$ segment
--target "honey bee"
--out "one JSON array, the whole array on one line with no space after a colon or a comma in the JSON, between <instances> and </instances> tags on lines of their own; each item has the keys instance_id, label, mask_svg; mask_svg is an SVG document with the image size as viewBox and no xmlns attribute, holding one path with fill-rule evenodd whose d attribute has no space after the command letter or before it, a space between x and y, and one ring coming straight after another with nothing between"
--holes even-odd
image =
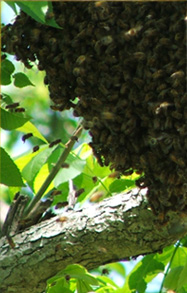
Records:
<instances>
[{"instance_id":1,"label":"honey bee","mask_svg":"<svg viewBox=\"0 0 187 293\"><path fill-rule=\"evenodd\" d=\"M68 281L72 278L71 277L70 275L66 275L65 277L66 281Z\"/></svg>"},{"instance_id":2,"label":"honey bee","mask_svg":"<svg viewBox=\"0 0 187 293\"><path fill-rule=\"evenodd\" d=\"M57 144L61 143L61 139L58 139L53 141L49 144L49 148L50 148Z\"/></svg>"},{"instance_id":3,"label":"honey bee","mask_svg":"<svg viewBox=\"0 0 187 293\"><path fill-rule=\"evenodd\" d=\"M160 37L159 43L164 46L170 47L171 43L170 39L166 38L167 37L162 37L161 39Z\"/></svg>"},{"instance_id":4,"label":"honey bee","mask_svg":"<svg viewBox=\"0 0 187 293\"><path fill-rule=\"evenodd\" d=\"M57 105L50 105L50 108L54 111L61 111L61 106Z\"/></svg>"},{"instance_id":5,"label":"honey bee","mask_svg":"<svg viewBox=\"0 0 187 293\"><path fill-rule=\"evenodd\" d=\"M58 195L62 193L60 190L53 190L50 195L53 196L54 196Z\"/></svg>"},{"instance_id":6,"label":"honey bee","mask_svg":"<svg viewBox=\"0 0 187 293\"><path fill-rule=\"evenodd\" d=\"M42 63L40 61L38 65L38 70L43 71L44 69L44 67ZM31 68L32 68L32 67L31 66Z\"/></svg>"},{"instance_id":7,"label":"honey bee","mask_svg":"<svg viewBox=\"0 0 187 293\"><path fill-rule=\"evenodd\" d=\"M102 112L102 113L101 117L105 120L114 120L115 118L115 116L113 112L106 111Z\"/></svg>"},{"instance_id":8,"label":"honey bee","mask_svg":"<svg viewBox=\"0 0 187 293\"><path fill-rule=\"evenodd\" d=\"M79 65L77 66L83 65L86 60L86 56L85 55L81 55L77 58L76 63Z\"/></svg>"},{"instance_id":9,"label":"honey bee","mask_svg":"<svg viewBox=\"0 0 187 293\"><path fill-rule=\"evenodd\" d=\"M73 70L74 77L75 76L77 77L81 75L81 69L79 67L75 67Z\"/></svg>"},{"instance_id":10,"label":"honey bee","mask_svg":"<svg viewBox=\"0 0 187 293\"><path fill-rule=\"evenodd\" d=\"M107 94L108 96L109 92L107 88L102 84L100 84L98 88L101 93L106 96Z\"/></svg>"},{"instance_id":11,"label":"honey bee","mask_svg":"<svg viewBox=\"0 0 187 293\"><path fill-rule=\"evenodd\" d=\"M55 64L59 64L57 63L62 62L62 54L61 54L57 55L57 56L53 58L53 63Z\"/></svg>"},{"instance_id":12,"label":"honey bee","mask_svg":"<svg viewBox=\"0 0 187 293\"><path fill-rule=\"evenodd\" d=\"M63 223L67 221L68 219L68 217L64 216L59 217L56 221L56 222L60 222Z\"/></svg>"},{"instance_id":13,"label":"honey bee","mask_svg":"<svg viewBox=\"0 0 187 293\"><path fill-rule=\"evenodd\" d=\"M32 42L37 43L39 41L41 32L39 29L35 28L31 30L31 37L30 37Z\"/></svg>"},{"instance_id":14,"label":"honey bee","mask_svg":"<svg viewBox=\"0 0 187 293\"><path fill-rule=\"evenodd\" d=\"M55 209L60 209L67 206L68 205L68 201L63 201L65 202L58 202L55 207Z\"/></svg>"},{"instance_id":15,"label":"honey bee","mask_svg":"<svg viewBox=\"0 0 187 293\"><path fill-rule=\"evenodd\" d=\"M17 109L16 107L15 112L20 112L18 113L25 112L25 108L21 107L18 108Z\"/></svg>"},{"instance_id":16,"label":"honey bee","mask_svg":"<svg viewBox=\"0 0 187 293\"><path fill-rule=\"evenodd\" d=\"M110 178L115 178L120 179L120 172L118 171L116 171L111 173L107 176Z\"/></svg>"},{"instance_id":17,"label":"honey bee","mask_svg":"<svg viewBox=\"0 0 187 293\"><path fill-rule=\"evenodd\" d=\"M168 87L166 83L164 83L160 84L157 88L158 93L159 92L166 89Z\"/></svg>"},{"instance_id":18,"label":"honey bee","mask_svg":"<svg viewBox=\"0 0 187 293\"><path fill-rule=\"evenodd\" d=\"M2 54L1 57L1 61L5 60L7 57L7 55L6 54Z\"/></svg>"},{"instance_id":19,"label":"honey bee","mask_svg":"<svg viewBox=\"0 0 187 293\"><path fill-rule=\"evenodd\" d=\"M8 109L13 109L17 108L20 104L17 102L15 103L13 103L8 105L7 104L5 108Z\"/></svg>"},{"instance_id":20,"label":"honey bee","mask_svg":"<svg viewBox=\"0 0 187 293\"><path fill-rule=\"evenodd\" d=\"M109 94L108 96L108 100L112 102L117 100L118 98L118 94Z\"/></svg>"},{"instance_id":21,"label":"honey bee","mask_svg":"<svg viewBox=\"0 0 187 293\"><path fill-rule=\"evenodd\" d=\"M168 129L174 128L173 127L173 123L171 118L169 117L167 117L165 123L165 128Z\"/></svg>"},{"instance_id":22,"label":"honey bee","mask_svg":"<svg viewBox=\"0 0 187 293\"><path fill-rule=\"evenodd\" d=\"M176 33L174 39L176 40L174 41L181 42L182 42L184 38L184 34L180 32L178 33Z\"/></svg>"},{"instance_id":23,"label":"honey bee","mask_svg":"<svg viewBox=\"0 0 187 293\"><path fill-rule=\"evenodd\" d=\"M144 85L144 81L142 79L138 78L134 77L136 78L133 78L133 81L136 86L140 89L142 89L143 85Z\"/></svg>"},{"instance_id":24,"label":"honey bee","mask_svg":"<svg viewBox=\"0 0 187 293\"><path fill-rule=\"evenodd\" d=\"M104 130L103 130L100 135L100 142L103 144L105 144L108 136L108 131Z\"/></svg>"},{"instance_id":25,"label":"honey bee","mask_svg":"<svg viewBox=\"0 0 187 293\"><path fill-rule=\"evenodd\" d=\"M44 84L47 85L49 84L48 76L46 75L44 78Z\"/></svg>"},{"instance_id":26,"label":"honey bee","mask_svg":"<svg viewBox=\"0 0 187 293\"><path fill-rule=\"evenodd\" d=\"M136 37L141 30L142 30L143 26L139 25L140 26L137 26L133 28L132 28L129 30L125 32L124 32L123 36L126 41L129 41L132 37Z\"/></svg>"},{"instance_id":27,"label":"honey bee","mask_svg":"<svg viewBox=\"0 0 187 293\"><path fill-rule=\"evenodd\" d=\"M178 165L182 167L185 167L185 163L182 158L178 157L175 153L171 153L169 156L171 160L177 164Z\"/></svg>"},{"instance_id":28,"label":"honey bee","mask_svg":"<svg viewBox=\"0 0 187 293\"><path fill-rule=\"evenodd\" d=\"M76 95L81 96L85 94L86 93L86 89L82 88L76 87L74 91ZM80 103L83 105L83 102ZM85 103L86 107L87 107L87 106Z\"/></svg>"},{"instance_id":29,"label":"honey bee","mask_svg":"<svg viewBox=\"0 0 187 293\"><path fill-rule=\"evenodd\" d=\"M146 57L145 53L141 52L136 52L132 55L134 55L135 60L140 61L140 62L145 60L146 58Z\"/></svg>"},{"instance_id":30,"label":"honey bee","mask_svg":"<svg viewBox=\"0 0 187 293\"><path fill-rule=\"evenodd\" d=\"M31 133L27 133L27 134L22 136L22 141L24 142L28 139L34 135Z\"/></svg>"},{"instance_id":31,"label":"honey bee","mask_svg":"<svg viewBox=\"0 0 187 293\"><path fill-rule=\"evenodd\" d=\"M158 70L152 74L152 78L154 79L158 79L163 78L165 74L164 70L160 69Z\"/></svg>"},{"instance_id":32,"label":"honey bee","mask_svg":"<svg viewBox=\"0 0 187 293\"><path fill-rule=\"evenodd\" d=\"M173 104L168 102L165 102L161 103L157 108L156 106L155 113L158 114L159 114L161 110L166 110L170 107L175 105Z\"/></svg>"},{"instance_id":33,"label":"honey bee","mask_svg":"<svg viewBox=\"0 0 187 293\"><path fill-rule=\"evenodd\" d=\"M70 167L68 163L62 163L61 166L63 168L69 168Z\"/></svg>"},{"instance_id":34,"label":"honey bee","mask_svg":"<svg viewBox=\"0 0 187 293\"><path fill-rule=\"evenodd\" d=\"M86 190L83 188L80 189L75 192L75 197L78 197Z\"/></svg>"},{"instance_id":35,"label":"honey bee","mask_svg":"<svg viewBox=\"0 0 187 293\"><path fill-rule=\"evenodd\" d=\"M81 88L81 86L85 86L85 83L81 77L77 77L76 81L79 87L80 86Z\"/></svg>"},{"instance_id":36,"label":"honey bee","mask_svg":"<svg viewBox=\"0 0 187 293\"><path fill-rule=\"evenodd\" d=\"M37 145L33 147L33 152L35 152L39 150L39 146Z\"/></svg>"},{"instance_id":37,"label":"honey bee","mask_svg":"<svg viewBox=\"0 0 187 293\"><path fill-rule=\"evenodd\" d=\"M104 195L104 191L98 191L94 192L91 196L89 200L91 202L98 202Z\"/></svg>"},{"instance_id":38,"label":"honey bee","mask_svg":"<svg viewBox=\"0 0 187 293\"><path fill-rule=\"evenodd\" d=\"M109 270L105 268L102 270L102 275L109 275Z\"/></svg>"},{"instance_id":39,"label":"honey bee","mask_svg":"<svg viewBox=\"0 0 187 293\"><path fill-rule=\"evenodd\" d=\"M172 117L178 120L181 120L183 117L183 115L177 111L173 111L171 114Z\"/></svg>"},{"instance_id":40,"label":"honey bee","mask_svg":"<svg viewBox=\"0 0 187 293\"><path fill-rule=\"evenodd\" d=\"M97 176L93 176L92 179L93 183L96 183L98 180Z\"/></svg>"},{"instance_id":41,"label":"honey bee","mask_svg":"<svg viewBox=\"0 0 187 293\"><path fill-rule=\"evenodd\" d=\"M45 17L45 18L47 21L53 19L54 17L54 13L52 12L47 11Z\"/></svg>"},{"instance_id":42,"label":"honey bee","mask_svg":"<svg viewBox=\"0 0 187 293\"><path fill-rule=\"evenodd\" d=\"M184 78L185 77L185 73L181 70L180 70L178 71L177 71L170 75L172 76L170 76L173 80L176 79L180 79L180 80Z\"/></svg>"},{"instance_id":43,"label":"honey bee","mask_svg":"<svg viewBox=\"0 0 187 293\"><path fill-rule=\"evenodd\" d=\"M100 44L104 46L107 46L113 42L113 40L112 36L106 36L100 39Z\"/></svg>"}]
</instances>

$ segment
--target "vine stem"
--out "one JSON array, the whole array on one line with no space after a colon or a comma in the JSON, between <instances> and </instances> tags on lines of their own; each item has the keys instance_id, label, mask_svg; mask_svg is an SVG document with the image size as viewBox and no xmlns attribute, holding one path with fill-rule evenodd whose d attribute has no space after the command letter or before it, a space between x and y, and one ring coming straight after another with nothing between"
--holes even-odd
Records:
<instances>
[{"instance_id":1,"label":"vine stem","mask_svg":"<svg viewBox=\"0 0 187 293\"><path fill-rule=\"evenodd\" d=\"M173 260L178 248L180 245L180 241L177 242L179 243L177 243L172 255L172 256L168 265L166 272L165 272L163 280L160 288L159 293L162 293L162 291L164 284L165 279L168 274L170 268Z\"/></svg>"},{"instance_id":2,"label":"vine stem","mask_svg":"<svg viewBox=\"0 0 187 293\"><path fill-rule=\"evenodd\" d=\"M44 193L50 184L57 174L58 172L62 167L62 163L64 163L71 150L75 143L77 139L80 135L82 131L83 127L79 125L75 131L68 142L65 144L66 148L65 148L57 162L51 171L39 190L33 199L30 203L25 210L23 214L23 218L24 218L29 215L29 214L34 207L35 207L37 203L41 198Z\"/></svg>"}]
</instances>

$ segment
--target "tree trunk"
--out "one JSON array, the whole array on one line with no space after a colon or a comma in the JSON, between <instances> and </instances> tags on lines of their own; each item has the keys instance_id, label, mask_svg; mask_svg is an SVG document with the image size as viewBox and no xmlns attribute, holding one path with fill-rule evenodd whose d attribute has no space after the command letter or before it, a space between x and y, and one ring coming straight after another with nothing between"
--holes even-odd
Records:
<instances>
[{"instance_id":1,"label":"tree trunk","mask_svg":"<svg viewBox=\"0 0 187 293\"><path fill-rule=\"evenodd\" d=\"M39 293L44 292L46 285L46 280L70 264L77 263L85 266L88 270L96 268L101 265L112 262L128 259L129 257L161 251L164 247L173 243L186 234L187 230L187 219L186 215L179 215L173 212L168 213L167 220L163 223L159 218L155 216L150 208L149 208L142 191L135 189L125 194L119 194L110 198L106 199L98 204L93 204L88 207L74 211L69 211L60 216L56 216L48 220L42 222L12 237L15 246L13 249L8 243L6 237L0 238L0 292Z\"/></svg>"}]
</instances>

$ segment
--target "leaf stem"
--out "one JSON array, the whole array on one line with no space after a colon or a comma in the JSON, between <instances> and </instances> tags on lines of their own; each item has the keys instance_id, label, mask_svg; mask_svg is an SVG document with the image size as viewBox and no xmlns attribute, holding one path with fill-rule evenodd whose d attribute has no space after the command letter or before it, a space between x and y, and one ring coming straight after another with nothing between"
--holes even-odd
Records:
<instances>
[{"instance_id":1,"label":"leaf stem","mask_svg":"<svg viewBox=\"0 0 187 293\"><path fill-rule=\"evenodd\" d=\"M24 212L23 217L25 217L29 214L36 204L41 198L44 193L50 184L57 174L58 172L62 167L62 163L64 163L72 148L75 143L77 138L79 137L81 133L83 128L79 125L75 131L68 142L66 143L66 147L62 153L59 159L51 171L39 190L33 199L27 207Z\"/></svg>"}]
</instances>

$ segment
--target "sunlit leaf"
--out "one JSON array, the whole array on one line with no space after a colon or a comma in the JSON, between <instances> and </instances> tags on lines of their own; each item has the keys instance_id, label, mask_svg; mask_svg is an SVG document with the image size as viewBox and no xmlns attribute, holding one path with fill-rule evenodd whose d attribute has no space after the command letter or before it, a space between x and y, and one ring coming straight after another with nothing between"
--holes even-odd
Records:
<instances>
[{"instance_id":1,"label":"sunlit leaf","mask_svg":"<svg viewBox=\"0 0 187 293\"><path fill-rule=\"evenodd\" d=\"M42 187L41 186L44 182L49 174L48 164L44 164L41 168L32 182L32 186L33 190L35 193L39 191L38 190ZM54 186L53 182L51 182L47 189L46 188L45 194L51 190Z\"/></svg>"},{"instance_id":2,"label":"sunlit leaf","mask_svg":"<svg viewBox=\"0 0 187 293\"><path fill-rule=\"evenodd\" d=\"M0 155L1 171L0 182L5 185L10 186L25 186L22 179L21 174L18 168L14 162L8 154L4 149L0 147Z\"/></svg>"},{"instance_id":3,"label":"sunlit leaf","mask_svg":"<svg viewBox=\"0 0 187 293\"><path fill-rule=\"evenodd\" d=\"M34 136L40 139L46 143L48 143L44 136L40 133L40 132L34 125L34 124L29 121L27 122L23 125L23 126L16 129L18 131L26 133L32 133L33 135Z\"/></svg>"},{"instance_id":4,"label":"sunlit leaf","mask_svg":"<svg viewBox=\"0 0 187 293\"><path fill-rule=\"evenodd\" d=\"M46 147L34 157L31 160L23 169L22 171L22 175L29 184L30 185L32 186L33 184L33 182L37 174L40 170L42 167L46 162L48 158L54 150L57 147L55 146L51 148Z\"/></svg>"},{"instance_id":5,"label":"sunlit leaf","mask_svg":"<svg viewBox=\"0 0 187 293\"><path fill-rule=\"evenodd\" d=\"M172 268L185 265L187 261L187 248L185 247L178 247L175 253L175 254L174 258L171 264L171 268Z\"/></svg>"}]
</instances>

